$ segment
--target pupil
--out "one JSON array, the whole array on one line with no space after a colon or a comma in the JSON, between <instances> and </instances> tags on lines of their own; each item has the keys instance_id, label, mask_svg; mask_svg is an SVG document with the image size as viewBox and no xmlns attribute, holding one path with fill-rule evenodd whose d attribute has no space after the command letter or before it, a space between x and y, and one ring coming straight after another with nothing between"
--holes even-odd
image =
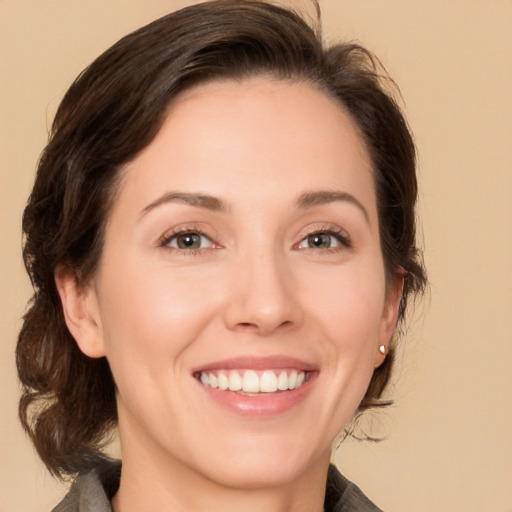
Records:
<instances>
[{"instance_id":1,"label":"pupil","mask_svg":"<svg viewBox=\"0 0 512 512\"><path fill-rule=\"evenodd\" d=\"M179 236L177 240L177 244L179 248L189 249L190 248L200 248L200 236L196 234L192 234L188 233L189 234L184 234Z\"/></svg>"},{"instance_id":2,"label":"pupil","mask_svg":"<svg viewBox=\"0 0 512 512\"><path fill-rule=\"evenodd\" d=\"M329 248L330 246L330 235L326 234L315 234L309 236L309 242L310 246L317 248Z\"/></svg>"}]
</instances>

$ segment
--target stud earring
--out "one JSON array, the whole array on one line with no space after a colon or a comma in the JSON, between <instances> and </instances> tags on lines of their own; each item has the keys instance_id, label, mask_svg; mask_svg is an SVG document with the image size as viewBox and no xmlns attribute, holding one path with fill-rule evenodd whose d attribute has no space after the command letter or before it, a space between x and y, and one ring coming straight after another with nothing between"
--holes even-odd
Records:
<instances>
[{"instance_id":1,"label":"stud earring","mask_svg":"<svg viewBox=\"0 0 512 512\"><path fill-rule=\"evenodd\" d=\"M379 349L379 352L383 355L387 354L386 353L386 349L385 345L380 345L378 351Z\"/></svg>"}]
</instances>

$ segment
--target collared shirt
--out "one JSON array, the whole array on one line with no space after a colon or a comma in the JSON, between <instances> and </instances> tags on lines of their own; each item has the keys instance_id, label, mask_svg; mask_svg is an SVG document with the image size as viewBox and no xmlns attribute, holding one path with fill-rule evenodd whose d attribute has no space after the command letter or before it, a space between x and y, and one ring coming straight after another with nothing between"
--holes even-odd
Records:
<instances>
[{"instance_id":1,"label":"collared shirt","mask_svg":"<svg viewBox=\"0 0 512 512\"><path fill-rule=\"evenodd\" d=\"M107 460L93 470L79 476L73 484L64 498L51 512L112 512L111 500L117 491L119 486L121 471L121 461ZM383 512L376 505L367 498L357 486L341 475L332 464L329 469L324 506L325 512Z\"/></svg>"}]
</instances>

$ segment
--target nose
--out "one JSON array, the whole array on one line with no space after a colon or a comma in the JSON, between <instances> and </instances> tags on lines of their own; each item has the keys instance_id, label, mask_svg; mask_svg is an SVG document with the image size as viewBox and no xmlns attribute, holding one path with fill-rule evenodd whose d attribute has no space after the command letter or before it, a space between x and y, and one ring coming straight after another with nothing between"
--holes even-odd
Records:
<instances>
[{"instance_id":1,"label":"nose","mask_svg":"<svg viewBox=\"0 0 512 512\"><path fill-rule=\"evenodd\" d=\"M232 270L230 282L231 288L225 313L225 323L230 330L253 332L259 335L268 335L280 330L289 330L298 328L303 320L303 312L297 292L296 280L289 262L281 255L269 251L254 253L240 258Z\"/></svg>"}]
</instances>

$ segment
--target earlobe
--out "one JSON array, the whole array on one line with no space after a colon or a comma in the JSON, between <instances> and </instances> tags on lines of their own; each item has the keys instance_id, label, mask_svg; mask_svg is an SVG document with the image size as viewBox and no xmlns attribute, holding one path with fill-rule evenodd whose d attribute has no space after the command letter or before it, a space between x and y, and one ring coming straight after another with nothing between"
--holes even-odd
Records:
<instances>
[{"instance_id":1,"label":"earlobe","mask_svg":"<svg viewBox=\"0 0 512 512\"><path fill-rule=\"evenodd\" d=\"M388 352L394 336L397 324L404 283L404 272L402 268L398 268L388 291L386 302L381 320L379 343L376 348L375 367L381 366Z\"/></svg>"},{"instance_id":2,"label":"earlobe","mask_svg":"<svg viewBox=\"0 0 512 512\"><path fill-rule=\"evenodd\" d=\"M60 298L66 324L71 334L82 352L86 355L93 358L97 358L105 356L104 346L101 325L101 321L96 293L92 287L85 288L79 285L72 269L63 264L59 264L56 269L54 275L56 285Z\"/></svg>"}]
</instances>

